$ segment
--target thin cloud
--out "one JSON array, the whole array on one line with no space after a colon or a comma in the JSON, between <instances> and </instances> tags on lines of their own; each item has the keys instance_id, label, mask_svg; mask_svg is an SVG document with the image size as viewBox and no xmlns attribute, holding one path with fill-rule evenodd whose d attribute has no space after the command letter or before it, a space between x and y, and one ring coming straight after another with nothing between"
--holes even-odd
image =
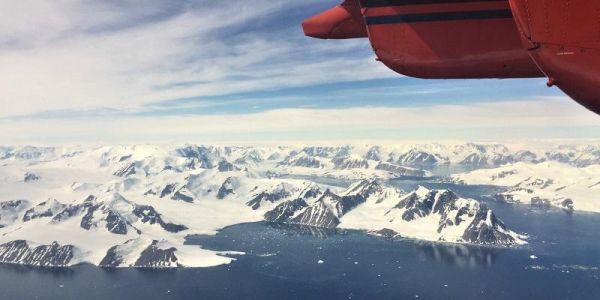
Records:
<instances>
[{"instance_id":1,"label":"thin cloud","mask_svg":"<svg viewBox=\"0 0 600 300\"><path fill-rule=\"evenodd\" d=\"M347 139L391 139L402 137L424 139L489 138L499 137L506 138L599 138L600 118L566 99L549 98L536 101L520 101L463 105L440 105L428 107L370 107L339 109L281 109L252 114L148 117L88 118L83 122L78 119L46 119L11 121L0 121L0 140L9 143L48 143L52 141L70 143L193 142L221 141L238 142L288 141Z\"/></svg>"},{"instance_id":2,"label":"thin cloud","mask_svg":"<svg viewBox=\"0 0 600 300\"><path fill-rule=\"evenodd\" d=\"M402 137L447 138L470 134L481 135L499 132L507 136L535 137L574 136L598 136L598 118L565 97L553 98L539 96L558 95L559 91L542 88L543 80L495 81L419 81L401 77L376 61L367 40L322 41L303 37L299 24L301 19L337 2L325 3L318 0L194 1L150 0L139 6L139 1L91 1L85 0L51 1L22 0L0 3L0 93L0 140L5 143L71 143L169 141L186 142L212 140L326 140L367 137L382 139Z\"/></svg>"},{"instance_id":3,"label":"thin cloud","mask_svg":"<svg viewBox=\"0 0 600 300\"><path fill-rule=\"evenodd\" d=\"M178 1L153 1L146 5L134 5L130 2L70 1L26 1L0 5L6 17L0 23L0 102L3 106L0 116L29 114L49 110L109 108L118 109L130 109L150 103L192 97L219 95L248 91L276 89L321 83L389 77L392 73L373 60L367 40L345 41L335 44L320 41L310 42L301 33L298 23L277 27L288 11L313 5L318 1L304 1L300 2L259 0L261 1L199 1L189 5ZM256 32L244 28L259 22L269 22L273 30Z\"/></svg>"}]
</instances>

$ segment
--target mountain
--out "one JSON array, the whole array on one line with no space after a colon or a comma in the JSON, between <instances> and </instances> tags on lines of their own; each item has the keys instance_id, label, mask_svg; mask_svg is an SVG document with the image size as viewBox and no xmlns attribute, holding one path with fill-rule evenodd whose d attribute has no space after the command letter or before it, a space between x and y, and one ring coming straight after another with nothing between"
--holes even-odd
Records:
<instances>
[{"instance_id":1,"label":"mountain","mask_svg":"<svg viewBox=\"0 0 600 300\"><path fill-rule=\"evenodd\" d=\"M44 245L34 246L24 240L17 240L0 245L0 262L11 264L16 264L45 267L68 266L70 265L75 255L76 250L74 246L70 245L66 245L62 246L55 242L49 245Z\"/></svg>"},{"instance_id":2,"label":"mountain","mask_svg":"<svg viewBox=\"0 0 600 300\"><path fill-rule=\"evenodd\" d=\"M9 200L0 202L0 227L5 227L11 225L19 218L19 214L29 205L29 201L25 200Z\"/></svg>"},{"instance_id":3,"label":"mountain","mask_svg":"<svg viewBox=\"0 0 600 300\"><path fill-rule=\"evenodd\" d=\"M67 207L65 204L61 203L55 199L47 199L49 200L40 203L34 206L26 211L23 217L23 222L27 222L35 219L46 218L51 217L61 212Z\"/></svg>"},{"instance_id":4,"label":"mountain","mask_svg":"<svg viewBox=\"0 0 600 300\"><path fill-rule=\"evenodd\" d=\"M524 237L512 231L508 230L505 224L495 216L493 212L483 204L471 199L460 198L452 192L447 190L429 190L421 187L415 191L405 196L391 209L385 215L389 220L391 228L402 231L405 223L420 222L425 221L437 224L436 234L439 241L464 242L488 245L516 245L524 243Z\"/></svg>"},{"instance_id":5,"label":"mountain","mask_svg":"<svg viewBox=\"0 0 600 300\"><path fill-rule=\"evenodd\" d=\"M304 152L296 154L291 154L278 164L281 166L296 167L315 168L324 168L325 164L320 157L316 156L312 156Z\"/></svg>"},{"instance_id":6,"label":"mountain","mask_svg":"<svg viewBox=\"0 0 600 300\"><path fill-rule=\"evenodd\" d=\"M176 253L177 249L171 245L162 243L156 240L132 239L120 245L117 245L110 248L100 262L99 266L112 268L124 266L128 267L149 268L165 268L180 267Z\"/></svg>"},{"instance_id":7,"label":"mountain","mask_svg":"<svg viewBox=\"0 0 600 300\"><path fill-rule=\"evenodd\" d=\"M370 197L383 192L382 188L377 182L373 181L364 180L355 184L339 195L328 189L321 193L320 190L302 194L299 198L284 202L265 214L265 220L271 222L289 224L302 225L325 228L334 228L338 226L342 217L348 212L364 202Z\"/></svg>"},{"instance_id":8,"label":"mountain","mask_svg":"<svg viewBox=\"0 0 600 300\"><path fill-rule=\"evenodd\" d=\"M389 188L384 188L375 181L362 180L338 195L327 189L323 194L316 198L302 197L283 202L265 214L265 220L269 222L325 228L337 228L362 229L377 233L385 232L389 236L401 236L447 242L513 246L525 243L525 237L509 230L503 222L496 217L492 211L475 200L460 198L449 190L429 190L422 187L408 194L402 196L400 192Z\"/></svg>"},{"instance_id":9,"label":"mountain","mask_svg":"<svg viewBox=\"0 0 600 300\"><path fill-rule=\"evenodd\" d=\"M345 157L337 157L332 159L332 163L334 164L334 168L339 169L368 169L369 167L369 163L367 160L360 157L354 156L347 156Z\"/></svg>"},{"instance_id":10,"label":"mountain","mask_svg":"<svg viewBox=\"0 0 600 300\"><path fill-rule=\"evenodd\" d=\"M597 197L600 193L600 165L593 165L585 167L577 167L571 164L549 161L541 163L517 163L493 169L477 170L471 172L453 175L452 177L456 182L466 184L485 184L503 186L507 187L507 191L494 195L497 200L515 203L521 203L536 206L555 206L570 211L574 210L600 212L600 202Z\"/></svg>"},{"instance_id":11,"label":"mountain","mask_svg":"<svg viewBox=\"0 0 600 300\"><path fill-rule=\"evenodd\" d=\"M417 150L416 149L412 149L407 152L401 155L397 158L396 163L400 165L421 168L430 169L436 166L450 163L444 158L439 155Z\"/></svg>"},{"instance_id":12,"label":"mountain","mask_svg":"<svg viewBox=\"0 0 600 300\"><path fill-rule=\"evenodd\" d=\"M391 163L383 162L379 162L375 168L377 170L385 171L393 174L396 176L405 176L424 177L431 176L431 173L426 171L397 165Z\"/></svg>"},{"instance_id":13,"label":"mountain","mask_svg":"<svg viewBox=\"0 0 600 300\"><path fill-rule=\"evenodd\" d=\"M185 244L186 236L196 234L215 234L219 229L238 223L266 221L283 226L305 226L320 233L323 228L343 228L361 230L393 237L400 236L430 241L510 246L522 244L525 238L509 229L484 203L462 198L448 190L427 190L403 191L391 186L391 180L404 177L433 177L440 167L462 172L451 176L452 181L467 184L488 184L506 186L506 192L494 196L501 200L540 205L553 205L575 210L600 211L593 197L600 186L599 146L593 143L568 145L556 144L531 146L472 143L432 144L242 147L200 145L166 146L144 145L88 147L79 146L65 147L0 146L0 262L41 266L69 266L84 263L107 267L169 268L211 266L230 263L233 259L220 253Z\"/></svg>"},{"instance_id":14,"label":"mountain","mask_svg":"<svg viewBox=\"0 0 600 300\"><path fill-rule=\"evenodd\" d=\"M266 202L270 203L274 203L283 199L290 197L294 191L294 186L284 183L279 183L257 193L250 196L250 200L246 204L254 210L258 209Z\"/></svg>"}]
</instances>

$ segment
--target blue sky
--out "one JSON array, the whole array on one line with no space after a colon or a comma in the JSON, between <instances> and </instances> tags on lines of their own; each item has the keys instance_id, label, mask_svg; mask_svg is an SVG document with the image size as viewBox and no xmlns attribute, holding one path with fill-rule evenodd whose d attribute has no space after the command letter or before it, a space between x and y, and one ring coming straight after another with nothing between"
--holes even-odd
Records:
<instances>
[{"instance_id":1,"label":"blue sky","mask_svg":"<svg viewBox=\"0 0 600 300\"><path fill-rule=\"evenodd\" d=\"M558 90L546 88L544 79L502 80L421 80L400 76L375 61L368 40L323 41L304 37L299 22L339 2L326 0L286 1L173 1L146 0L142 6L136 1L25 1L0 3L0 9L6 17L0 20L0 67L0 138L8 143L69 143L203 141L243 142L283 140L290 141L345 139L444 139L551 138L600 138L600 118L574 104ZM356 116L364 116L358 124Z\"/></svg>"}]
</instances>

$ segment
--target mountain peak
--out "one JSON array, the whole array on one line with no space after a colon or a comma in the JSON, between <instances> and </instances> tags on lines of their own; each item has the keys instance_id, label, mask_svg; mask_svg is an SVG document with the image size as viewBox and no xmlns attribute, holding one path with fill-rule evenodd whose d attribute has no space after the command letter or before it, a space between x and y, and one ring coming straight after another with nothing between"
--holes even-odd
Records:
<instances>
[{"instance_id":1,"label":"mountain peak","mask_svg":"<svg viewBox=\"0 0 600 300\"><path fill-rule=\"evenodd\" d=\"M374 179L364 179L351 185L346 191L341 194L344 196L356 195L360 195L367 198L374 193L382 190L382 188L378 181Z\"/></svg>"}]
</instances>

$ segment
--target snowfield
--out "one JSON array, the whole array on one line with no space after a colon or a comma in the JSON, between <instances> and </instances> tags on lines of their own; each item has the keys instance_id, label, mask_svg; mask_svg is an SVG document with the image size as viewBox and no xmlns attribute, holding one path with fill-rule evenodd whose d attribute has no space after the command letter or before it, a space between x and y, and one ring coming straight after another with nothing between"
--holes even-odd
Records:
<instances>
[{"instance_id":1,"label":"snowfield","mask_svg":"<svg viewBox=\"0 0 600 300\"><path fill-rule=\"evenodd\" d=\"M422 187L414 191L403 191L386 185L386 180L399 177L427 177L435 175L438 169L475 170L453 175L452 180L468 184L490 184L510 187L509 191L497 196L508 201L554 205L567 209L599 211L600 171L600 146L596 144L564 145L532 149L515 146L466 143L383 146L285 147L226 147L187 145L179 146L155 146L151 145L84 147L0 147L0 262L41 266L68 266L84 263L107 267L169 268L176 267L206 267L230 263L238 253L218 252L184 244L186 236L193 234L214 234L223 227L246 222L265 221L328 228L334 227L365 230L374 233L434 241L502 246L514 246L526 243L526 236L513 231L482 203L459 197L449 190L430 190ZM348 184L328 184L327 179Z\"/></svg>"},{"instance_id":2,"label":"snowfield","mask_svg":"<svg viewBox=\"0 0 600 300\"><path fill-rule=\"evenodd\" d=\"M511 187L508 192L497 195L498 199L514 202L537 205L550 205L572 210L595 212L600 212L600 165L593 165L585 167L578 167L558 162L546 162L535 164L523 162L492 169L483 169L461 174L457 174L452 177L457 181L467 184L487 184Z\"/></svg>"}]
</instances>

